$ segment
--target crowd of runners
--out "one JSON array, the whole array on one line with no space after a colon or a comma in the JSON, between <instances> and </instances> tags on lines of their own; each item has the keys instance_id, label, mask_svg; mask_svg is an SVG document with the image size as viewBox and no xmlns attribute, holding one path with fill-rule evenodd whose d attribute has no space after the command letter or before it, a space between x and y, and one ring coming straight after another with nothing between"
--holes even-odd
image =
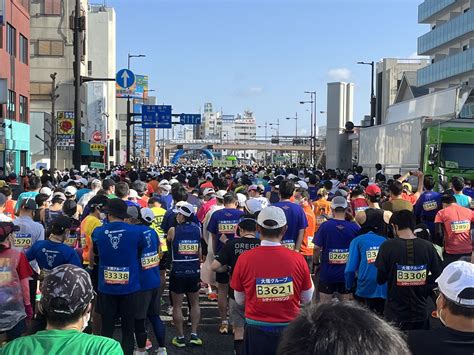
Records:
<instances>
[{"instance_id":1,"label":"crowd of runners","mask_svg":"<svg viewBox=\"0 0 474 355\"><path fill-rule=\"evenodd\" d=\"M107 171L68 171L28 170L24 176L0 174L0 334L2 354L145 354L149 353L166 354L170 347L185 348L203 346L203 339L200 333L200 292L218 304L219 318L214 334L233 334L234 354L474 354L474 264L473 245L474 213L474 182L453 176L448 189L440 193L433 178L418 171L387 177L378 163L376 176L366 176L361 166L349 171L320 170L297 166L214 168L207 166L183 167L151 167L137 171L120 166ZM167 338L165 323L160 316L167 312L178 335ZM114 340L114 329L121 328L119 341Z\"/></svg>"}]
</instances>

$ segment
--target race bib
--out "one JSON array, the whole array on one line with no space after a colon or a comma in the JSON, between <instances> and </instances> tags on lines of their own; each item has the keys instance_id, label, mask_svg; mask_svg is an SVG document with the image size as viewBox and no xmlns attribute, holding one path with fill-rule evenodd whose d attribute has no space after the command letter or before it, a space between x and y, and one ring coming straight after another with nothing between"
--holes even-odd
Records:
<instances>
[{"instance_id":1,"label":"race bib","mask_svg":"<svg viewBox=\"0 0 474 355\"><path fill-rule=\"evenodd\" d=\"M68 239L67 237L64 243L65 244L71 247L75 247L77 239L75 236L68 236Z\"/></svg>"},{"instance_id":2,"label":"race bib","mask_svg":"<svg viewBox=\"0 0 474 355\"><path fill-rule=\"evenodd\" d=\"M193 255L198 253L199 245L197 242L193 241L180 241L178 245L178 252L179 254L188 255Z\"/></svg>"},{"instance_id":3,"label":"race bib","mask_svg":"<svg viewBox=\"0 0 474 355\"><path fill-rule=\"evenodd\" d=\"M438 207L437 202L435 201L427 201L423 203L423 210L426 211L432 211L437 209Z\"/></svg>"},{"instance_id":4,"label":"race bib","mask_svg":"<svg viewBox=\"0 0 474 355\"><path fill-rule=\"evenodd\" d=\"M27 248L31 247L32 241L31 234L20 233L16 233L14 239L14 246L17 247Z\"/></svg>"},{"instance_id":5,"label":"race bib","mask_svg":"<svg viewBox=\"0 0 474 355\"><path fill-rule=\"evenodd\" d=\"M236 230L237 225L238 224L233 221L223 221L218 224L218 230L219 234L234 234Z\"/></svg>"},{"instance_id":6,"label":"race bib","mask_svg":"<svg viewBox=\"0 0 474 355\"><path fill-rule=\"evenodd\" d=\"M149 253L147 253L142 256L141 261L142 269L146 270L157 266L159 265L159 257L157 253L151 252Z\"/></svg>"},{"instance_id":7,"label":"race bib","mask_svg":"<svg viewBox=\"0 0 474 355\"><path fill-rule=\"evenodd\" d=\"M403 265L397 265L397 286L416 286L425 285L426 283L427 272L426 265L409 266Z\"/></svg>"},{"instance_id":8,"label":"race bib","mask_svg":"<svg viewBox=\"0 0 474 355\"><path fill-rule=\"evenodd\" d=\"M326 220L326 218L322 216L317 216L316 219L316 223L319 225L325 222Z\"/></svg>"},{"instance_id":9,"label":"race bib","mask_svg":"<svg viewBox=\"0 0 474 355\"><path fill-rule=\"evenodd\" d=\"M355 209L355 213L360 212L362 212L366 210L367 208L368 210L368 206L363 206L359 207L356 207Z\"/></svg>"},{"instance_id":10,"label":"race bib","mask_svg":"<svg viewBox=\"0 0 474 355\"><path fill-rule=\"evenodd\" d=\"M294 295L293 282L292 277L283 277L279 278L256 278L256 292L257 300L264 302L279 302L288 300Z\"/></svg>"},{"instance_id":11,"label":"race bib","mask_svg":"<svg viewBox=\"0 0 474 355\"><path fill-rule=\"evenodd\" d=\"M330 249L329 252L329 264L346 264L348 259L349 254L349 250L347 249Z\"/></svg>"},{"instance_id":12,"label":"race bib","mask_svg":"<svg viewBox=\"0 0 474 355\"><path fill-rule=\"evenodd\" d=\"M313 241L314 237L312 236L308 236L307 241L307 247L310 249L314 249L314 245Z\"/></svg>"},{"instance_id":13,"label":"race bib","mask_svg":"<svg viewBox=\"0 0 474 355\"><path fill-rule=\"evenodd\" d=\"M0 285L9 284L12 280L12 275L11 271L10 258L0 258Z\"/></svg>"},{"instance_id":14,"label":"race bib","mask_svg":"<svg viewBox=\"0 0 474 355\"><path fill-rule=\"evenodd\" d=\"M369 264L374 263L377 257L379 249L379 247L371 247L366 251L367 263Z\"/></svg>"},{"instance_id":15,"label":"race bib","mask_svg":"<svg viewBox=\"0 0 474 355\"><path fill-rule=\"evenodd\" d=\"M106 284L128 284L129 280L129 268L127 267L105 267L104 270L104 279Z\"/></svg>"},{"instance_id":16,"label":"race bib","mask_svg":"<svg viewBox=\"0 0 474 355\"><path fill-rule=\"evenodd\" d=\"M281 242L282 246L283 246L291 250L295 250L295 243L292 241L286 241L284 240Z\"/></svg>"},{"instance_id":17,"label":"race bib","mask_svg":"<svg viewBox=\"0 0 474 355\"><path fill-rule=\"evenodd\" d=\"M451 230L452 232L457 234L467 232L470 230L470 221L465 220L463 221L455 221L451 222Z\"/></svg>"},{"instance_id":18,"label":"race bib","mask_svg":"<svg viewBox=\"0 0 474 355\"><path fill-rule=\"evenodd\" d=\"M86 244L86 238L85 234L82 234L80 239L80 243L82 248L85 248Z\"/></svg>"}]
</instances>

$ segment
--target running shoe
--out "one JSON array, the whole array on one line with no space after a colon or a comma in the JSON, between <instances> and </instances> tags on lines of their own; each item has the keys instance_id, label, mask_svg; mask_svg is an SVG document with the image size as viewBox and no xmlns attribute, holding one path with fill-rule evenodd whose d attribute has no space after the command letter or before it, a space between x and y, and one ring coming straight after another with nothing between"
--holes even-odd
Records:
<instances>
[{"instance_id":1,"label":"running shoe","mask_svg":"<svg viewBox=\"0 0 474 355\"><path fill-rule=\"evenodd\" d=\"M167 351L165 347L161 347L157 349L155 353L158 355L167 355Z\"/></svg>"},{"instance_id":2,"label":"running shoe","mask_svg":"<svg viewBox=\"0 0 474 355\"><path fill-rule=\"evenodd\" d=\"M228 323L221 323L220 327L219 328L219 333L222 334L228 334L229 330L229 326Z\"/></svg>"},{"instance_id":3,"label":"running shoe","mask_svg":"<svg viewBox=\"0 0 474 355\"><path fill-rule=\"evenodd\" d=\"M203 344L202 338L201 340L196 334L191 334L189 342L194 345L202 346Z\"/></svg>"},{"instance_id":4,"label":"running shoe","mask_svg":"<svg viewBox=\"0 0 474 355\"><path fill-rule=\"evenodd\" d=\"M180 348L186 347L186 341L184 337L180 338L178 337L174 337L172 340L172 344L177 347Z\"/></svg>"},{"instance_id":5,"label":"running shoe","mask_svg":"<svg viewBox=\"0 0 474 355\"><path fill-rule=\"evenodd\" d=\"M153 346L153 345L150 339L147 338L145 349L148 350L150 350Z\"/></svg>"}]
</instances>

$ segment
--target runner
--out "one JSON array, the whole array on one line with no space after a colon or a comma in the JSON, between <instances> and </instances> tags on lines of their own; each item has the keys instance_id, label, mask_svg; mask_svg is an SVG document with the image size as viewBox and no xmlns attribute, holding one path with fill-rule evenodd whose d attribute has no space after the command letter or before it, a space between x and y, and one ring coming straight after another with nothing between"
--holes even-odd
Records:
<instances>
[{"instance_id":1,"label":"runner","mask_svg":"<svg viewBox=\"0 0 474 355\"><path fill-rule=\"evenodd\" d=\"M437 316L445 327L435 329L412 331L408 333L408 343L413 355L432 354L434 355L441 354L472 355L474 350L474 296L472 291L474 283L474 264L463 261L455 261L447 266L436 281L438 285L436 305L436 309Z\"/></svg>"},{"instance_id":2,"label":"runner","mask_svg":"<svg viewBox=\"0 0 474 355\"><path fill-rule=\"evenodd\" d=\"M431 235L435 235L435 218L438 211L442 208L441 199L441 194L433 190L435 185L434 179L430 174L424 177L423 185L425 190L420 196L414 208L414 212L416 217L418 221L427 225L430 231Z\"/></svg>"},{"instance_id":3,"label":"runner","mask_svg":"<svg viewBox=\"0 0 474 355\"><path fill-rule=\"evenodd\" d=\"M399 181L395 181L389 186L390 196L390 200L383 203L382 205L382 209L389 211L393 213L398 211L403 210L413 211L413 204L410 202L402 198L403 188L403 184Z\"/></svg>"},{"instance_id":4,"label":"runner","mask_svg":"<svg viewBox=\"0 0 474 355\"><path fill-rule=\"evenodd\" d=\"M40 188L41 190L41 183L40 178L34 175L30 177L29 176L27 188L29 190L26 192L21 193L18 197L15 212L18 215L20 207L21 206L24 199L28 198L32 198L34 199L39 193Z\"/></svg>"},{"instance_id":5,"label":"runner","mask_svg":"<svg viewBox=\"0 0 474 355\"><path fill-rule=\"evenodd\" d=\"M314 267L316 274L320 269L320 278L318 288L320 295L321 302L324 303L330 302L336 293L339 301L348 301L350 296L350 289L346 289L344 273L349 254L349 247L351 242L357 235L359 228L354 222L350 222L345 220L346 213L348 206L347 200L340 196L335 196L331 202L332 218L322 224L316 234L316 239L313 258Z\"/></svg>"},{"instance_id":6,"label":"runner","mask_svg":"<svg viewBox=\"0 0 474 355\"><path fill-rule=\"evenodd\" d=\"M12 190L9 186L5 186L1 188L0 189L0 194L1 192L4 196L5 194L6 200L4 210L4 215L12 220L15 219L15 209L17 201L16 202L13 198Z\"/></svg>"},{"instance_id":7,"label":"runner","mask_svg":"<svg viewBox=\"0 0 474 355\"><path fill-rule=\"evenodd\" d=\"M351 214L354 218L357 213L365 210L369 207L364 195L364 191L363 187L359 185L360 186L357 186L351 191L350 196L350 200Z\"/></svg>"},{"instance_id":8,"label":"runner","mask_svg":"<svg viewBox=\"0 0 474 355\"><path fill-rule=\"evenodd\" d=\"M380 188L374 184L370 184L365 190L366 201L369 207L363 211L356 213L355 220L361 227L359 234L363 234L372 231L378 235L387 237L392 235L389 226L390 217L393 216L391 212L382 210L379 204L381 200L382 192Z\"/></svg>"},{"instance_id":9,"label":"runner","mask_svg":"<svg viewBox=\"0 0 474 355\"><path fill-rule=\"evenodd\" d=\"M187 346L184 336L182 307L184 294L186 294L190 303L191 333L189 343L196 345L203 345L202 341L198 336L197 332L200 315L199 297L200 281L200 247L201 232L198 226L194 222L194 207L186 202L178 207L176 219L178 224L176 226L169 229L167 236L168 241L172 244L171 255L172 253L172 263L169 283L169 287L173 300L173 319L178 335L172 339L172 344L180 348Z\"/></svg>"},{"instance_id":10,"label":"runner","mask_svg":"<svg viewBox=\"0 0 474 355\"><path fill-rule=\"evenodd\" d=\"M454 261L458 260L464 256L470 256L473 250L471 237L471 233L474 226L474 211L464 207L460 206L456 203L455 195L445 194L441 200L443 207L436 215L435 220L435 237L434 241L439 245L444 247L443 257L445 266Z\"/></svg>"},{"instance_id":11,"label":"runner","mask_svg":"<svg viewBox=\"0 0 474 355\"><path fill-rule=\"evenodd\" d=\"M305 213L302 207L290 201L293 196L295 189L295 185L293 181L289 180L284 180L280 182L279 189L280 201L272 205L281 208L285 214L287 222L287 227L286 232L281 242L283 246L296 251L300 251L301 245L303 240L304 232L308 225Z\"/></svg>"},{"instance_id":12,"label":"runner","mask_svg":"<svg viewBox=\"0 0 474 355\"><path fill-rule=\"evenodd\" d=\"M281 334L289 323L295 319L300 311L300 305L311 302L314 289L306 262L300 254L286 248L282 248L281 241L287 229L287 223L285 214L279 207L271 206L262 210L257 219L257 229L261 237L261 246L243 253L238 259L233 273L231 286L235 291L235 299L237 304L245 305L245 316L246 322L242 354L275 354Z\"/></svg>"},{"instance_id":13,"label":"runner","mask_svg":"<svg viewBox=\"0 0 474 355\"><path fill-rule=\"evenodd\" d=\"M233 192L228 192L224 197L224 208L220 210L214 211L210 219L207 229L213 248L213 254L217 256L224 244L234 239L238 222L243 213L243 212L237 209L238 203L236 194ZM229 275L226 271L222 273L216 273L216 280L218 288L218 298L219 312L221 320L221 324L219 330L220 334L228 334L227 308L228 306L227 298L229 290Z\"/></svg>"},{"instance_id":14,"label":"runner","mask_svg":"<svg viewBox=\"0 0 474 355\"><path fill-rule=\"evenodd\" d=\"M91 304L94 294L89 276L83 269L70 265L63 265L56 268L47 276L42 285L42 295L40 307L47 319L47 330L41 331L33 335L20 338L6 345L2 350L2 354L6 355L29 354L47 355L52 354L86 354L109 355L119 355L123 354L119 343L114 340L87 334L82 332L87 326L90 316Z\"/></svg>"},{"instance_id":15,"label":"runner","mask_svg":"<svg viewBox=\"0 0 474 355\"><path fill-rule=\"evenodd\" d=\"M19 231L19 227L10 222L0 222L0 296L2 300L0 304L0 334L6 333L6 341L9 342L21 336L26 331L26 325L25 318L33 318L33 310L30 299L30 291L28 279L33 273L24 253L12 248L13 234Z\"/></svg>"},{"instance_id":16,"label":"runner","mask_svg":"<svg viewBox=\"0 0 474 355\"><path fill-rule=\"evenodd\" d=\"M313 262L314 240L315 235L316 231L316 218L309 198L309 194L307 190L300 188L298 188L295 194L296 203L300 205L303 209L307 220L308 225L305 229L303 239L300 250L301 253L304 257L308 265L311 274L313 274Z\"/></svg>"},{"instance_id":17,"label":"runner","mask_svg":"<svg viewBox=\"0 0 474 355\"><path fill-rule=\"evenodd\" d=\"M380 285L387 283L388 287L388 296L384 314L386 320L393 323L402 330L429 329L429 324L427 310L427 299L430 288L434 287L434 281L441 272L441 261L436 251L431 243L416 237L414 233L416 222L414 214L406 209L393 213L389 223L393 226L396 238L387 240L381 245L375 263L377 270L377 281Z\"/></svg>"},{"instance_id":18,"label":"runner","mask_svg":"<svg viewBox=\"0 0 474 355\"><path fill-rule=\"evenodd\" d=\"M471 199L471 197L464 194L463 191L465 187L464 183L464 179L460 177L453 177L451 181L452 188L456 202L459 206L467 208L471 208L472 197Z\"/></svg>"},{"instance_id":19,"label":"runner","mask_svg":"<svg viewBox=\"0 0 474 355\"><path fill-rule=\"evenodd\" d=\"M218 272L224 272L228 271L232 274L238 259L241 254L260 245L260 240L256 238L256 220L253 214L242 215L238 225L237 233L239 238L233 240L226 243L222 250L216 257L212 264L212 270ZM236 303L233 290L231 287L229 296L230 314L230 318L234 334L234 350L236 355L240 355L242 350L245 320L244 313L244 307ZM251 200L258 201L256 199Z\"/></svg>"},{"instance_id":20,"label":"runner","mask_svg":"<svg viewBox=\"0 0 474 355\"><path fill-rule=\"evenodd\" d=\"M98 227L92 232L93 250L93 255L98 255L99 261L98 265L99 275L97 311L102 315L102 335L112 339L116 317L121 316L122 339L121 345L125 355L133 354L134 344L134 321L137 298L136 294L140 289L139 276L140 272L139 255L147 244L144 236L137 227L129 225L123 221L128 217L126 202L118 198L109 200L107 208L107 217L109 221L105 226Z\"/></svg>"},{"instance_id":21,"label":"runner","mask_svg":"<svg viewBox=\"0 0 474 355\"><path fill-rule=\"evenodd\" d=\"M7 197L2 193L0 193L0 222L12 222L13 220L11 216L6 214Z\"/></svg>"}]
</instances>

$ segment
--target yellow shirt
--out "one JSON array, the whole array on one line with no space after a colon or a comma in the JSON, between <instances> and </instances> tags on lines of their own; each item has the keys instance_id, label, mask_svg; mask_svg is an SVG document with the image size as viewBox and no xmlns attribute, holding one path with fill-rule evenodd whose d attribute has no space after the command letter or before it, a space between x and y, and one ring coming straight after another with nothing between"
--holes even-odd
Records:
<instances>
[{"instance_id":1,"label":"yellow shirt","mask_svg":"<svg viewBox=\"0 0 474 355\"><path fill-rule=\"evenodd\" d=\"M87 265L89 264L89 252L92 248L92 243L91 236L95 228L102 226L101 221L96 217L92 215L88 215L81 223L80 228L81 239L81 243L83 247L82 255L83 259L83 263Z\"/></svg>"},{"instance_id":2,"label":"yellow shirt","mask_svg":"<svg viewBox=\"0 0 474 355\"><path fill-rule=\"evenodd\" d=\"M159 237L160 241L161 252L165 252L169 250L168 249L165 236L163 231L161 228L161 224L163 220L163 218L166 212L166 210L160 207L153 207L151 209L154 214L155 217L153 222L152 223L151 227L155 230Z\"/></svg>"}]
</instances>

